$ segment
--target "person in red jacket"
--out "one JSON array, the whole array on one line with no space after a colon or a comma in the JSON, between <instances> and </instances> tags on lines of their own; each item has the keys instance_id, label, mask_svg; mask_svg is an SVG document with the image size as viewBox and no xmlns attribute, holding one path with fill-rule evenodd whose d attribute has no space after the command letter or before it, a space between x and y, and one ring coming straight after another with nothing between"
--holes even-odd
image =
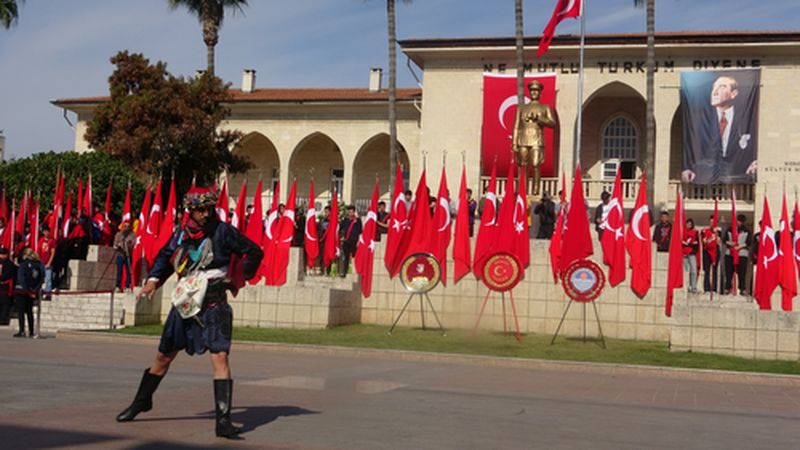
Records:
<instances>
[{"instance_id":1,"label":"person in red jacket","mask_svg":"<svg viewBox=\"0 0 800 450\"><path fill-rule=\"evenodd\" d=\"M688 292L693 294L697 292L697 254L699 247L699 234L695 227L693 220L690 218L686 220L684 232L682 240L682 246L684 266L684 270L689 273L689 287Z\"/></svg>"}]
</instances>

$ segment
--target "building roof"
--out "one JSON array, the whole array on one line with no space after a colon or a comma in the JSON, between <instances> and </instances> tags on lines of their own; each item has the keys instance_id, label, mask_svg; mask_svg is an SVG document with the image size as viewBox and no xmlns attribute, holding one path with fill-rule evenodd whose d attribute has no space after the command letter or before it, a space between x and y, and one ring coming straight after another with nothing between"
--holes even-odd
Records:
<instances>
[{"instance_id":1,"label":"building roof","mask_svg":"<svg viewBox=\"0 0 800 450\"><path fill-rule=\"evenodd\" d=\"M800 42L800 31L700 31L656 32L655 37L657 44L700 44L723 43L759 43L782 42ZM413 49L451 47L455 48L464 47L498 47L515 46L515 40L514 36L503 37L433 38L409 39L398 41L403 49ZM620 33L615 34L587 34L585 38L585 46L608 45L638 45L646 43L647 33ZM550 46L568 45L578 45L580 41L580 35L574 34L562 34L554 37ZM542 36L528 36L524 38L524 46L537 46Z\"/></svg>"},{"instance_id":2,"label":"building roof","mask_svg":"<svg viewBox=\"0 0 800 450\"><path fill-rule=\"evenodd\" d=\"M230 89L233 103L255 103L259 102L274 103L357 102L388 102L388 91L384 89L375 93L363 88L271 88L269 89L257 89L250 93L245 93L238 89ZM97 96L95 97L69 98L53 100L53 104L61 107L83 105L91 105L110 101L110 96ZM398 101L410 101L421 98L423 92L418 88L398 88L396 97Z\"/></svg>"},{"instance_id":3,"label":"building roof","mask_svg":"<svg viewBox=\"0 0 800 450\"><path fill-rule=\"evenodd\" d=\"M800 31L771 31L700 31L656 32L655 37L656 47L728 46L747 45L782 46L800 47ZM430 38L403 40L399 42L403 51L420 67L424 68L425 55L437 55L444 51L451 51L474 56L475 52L483 52L487 50L514 51L516 39L512 36L501 37ZM585 45L588 50L614 48L619 50L646 46L647 33L618 33L616 34L590 34L585 36ZM553 37L550 48L551 52L577 51L580 41L580 34L563 34ZM535 50L538 46L541 36L528 36L523 39L527 51Z\"/></svg>"}]
</instances>

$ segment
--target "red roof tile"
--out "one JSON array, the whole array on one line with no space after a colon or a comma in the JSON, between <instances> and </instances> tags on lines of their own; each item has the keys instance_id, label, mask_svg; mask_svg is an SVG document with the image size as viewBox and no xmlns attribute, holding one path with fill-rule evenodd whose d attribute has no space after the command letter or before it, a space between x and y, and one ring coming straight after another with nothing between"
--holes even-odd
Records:
<instances>
[{"instance_id":1,"label":"red roof tile","mask_svg":"<svg viewBox=\"0 0 800 450\"><path fill-rule=\"evenodd\" d=\"M244 93L239 89L231 89L230 92L234 103L265 102L293 103L298 102L349 102L353 101L362 102L381 102L388 101L388 91L384 90L374 92L361 88L288 88L284 89L258 89L250 93ZM100 103L109 101L110 96L91 97L58 99L51 103L59 106L70 104L89 104ZM399 88L397 92L397 101L406 101L421 98L422 92L420 88Z\"/></svg>"}]
</instances>

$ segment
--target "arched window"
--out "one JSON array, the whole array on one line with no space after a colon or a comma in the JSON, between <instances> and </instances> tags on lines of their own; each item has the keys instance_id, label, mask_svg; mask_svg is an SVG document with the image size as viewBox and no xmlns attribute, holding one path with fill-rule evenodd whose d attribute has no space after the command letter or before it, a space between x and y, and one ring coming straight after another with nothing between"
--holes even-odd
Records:
<instances>
[{"instance_id":1,"label":"arched window","mask_svg":"<svg viewBox=\"0 0 800 450\"><path fill-rule=\"evenodd\" d=\"M636 163L638 144L638 135L636 127L631 120L624 116L617 116L608 122L603 130L602 137L603 179L613 179L616 174L617 167L620 167L621 173L623 179L634 179L636 176Z\"/></svg>"}]
</instances>

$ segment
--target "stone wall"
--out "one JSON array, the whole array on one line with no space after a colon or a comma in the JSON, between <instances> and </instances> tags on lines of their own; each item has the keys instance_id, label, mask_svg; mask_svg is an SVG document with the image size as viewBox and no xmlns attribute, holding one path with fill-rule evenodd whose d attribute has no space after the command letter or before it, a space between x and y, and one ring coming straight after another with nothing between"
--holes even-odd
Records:
<instances>
[{"instance_id":1,"label":"stone wall","mask_svg":"<svg viewBox=\"0 0 800 450\"><path fill-rule=\"evenodd\" d=\"M53 295L52 301L41 301L41 332L56 332L60 330L93 330L110 329L110 306L111 296L110 292L100 294L66 295ZM124 302L119 300L124 294L116 294L115 298L113 327L121 327L124 323ZM131 292L125 295L132 296Z\"/></svg>"},{"instance_id":2,"label":"stone wall","mask_svg":"<svg viewBox=\"0 0 800 450\"><path fill-rule=\"evenodd\" d=\"M290 251L290 259L287 271L287 283L281 287L265 286L262 282L254 286L246 285L235 298L229 294L229 301L234 310L234 326L309 329L320 329L333 326L361 323L361 298L359 285L352 274L343 279L320 276L306 276L302 267L301 248L292 247ZM159 303L162 323L171 309L171 293L175 285L175 280L173 276L159 290L154 302Z\"/></svg>"},{"instance_id":3,"label":"stone wall","mask_svg":"<svg viewBox=\"0 0 800 450\"><path fill-rule=\"evenodd\" d=\"M612 338L669 341L670 323L664 312L667 255L654 253L653 287L643 300L632 294L628 279L615 289L607 286L596 303L604 335ZM548 240L531 240L531 265L525 272L525 277L513 291L520 328L523 333L553 334L569 302L561 286L554 284L549 262ZM471 275L467 275L457 285L452 282L453 267L451 261L447 266L448 286L439 286L429 293L432 302L446 328L470 328L474 326L487 289ZM376 251L376 258L372 297L363 301L362 322L390 325L408 299L408 295L398 279L390 280L382 264L383 244ZM479 327L490 330L503 330L502 302L499 294L491 293ZM566 336L583 335L583 305L575 303L570 308L560 334ZM419 300L413 300L399 325L416 327L421 325ZM587 335L599 336L592 306L586 307ZM513 328L513 319L508 293L506 294L507 327ZM675 301L679 302L685 299L684 291L675 290ZM602 251L596 246L594 259L598 261ZM425 323L432 324L434 318L429 312Z\"/></svg>"}]
</instances>

